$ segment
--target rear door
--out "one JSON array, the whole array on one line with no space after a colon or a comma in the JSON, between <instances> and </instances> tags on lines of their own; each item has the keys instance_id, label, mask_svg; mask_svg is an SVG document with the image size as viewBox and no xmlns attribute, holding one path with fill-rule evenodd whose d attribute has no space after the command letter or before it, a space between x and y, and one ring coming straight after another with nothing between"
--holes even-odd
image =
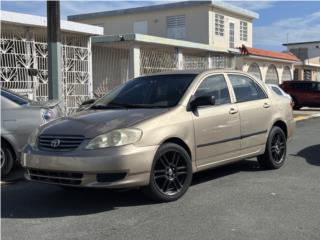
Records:
<instances>
[{"instance_id":1,"label":"rear door","mask_svg":"<svg viewBox=\"0 0 320 240\"><path fill-rule=\"evenodd\" d=\"M232 85L236 99L236 105L239 110L240 115L241 127L241 155L253 153L259 150L266 142L268 132L271 122L272 108L271 101L268 97L266 93L260 85L256 81L249 77L245 75L237 74L228 74L228 76Z\"/></svg>"},{"instance_id":2,"label":"rear door","mask_svg":"<svg viewBox=\"0 0 320 240\"><path fill-rule=\"evenodd\" d=\"M216 74L205 77L198 87L194 94L195 96L208 95L215 96L216 104L213 106L206 106L200 107L192 113L195 131L196 149L197 168L207 167L216 162L234 158L239 156L240 146L240 123L239 112L236 105L231 101L229 89L228 85L223 74Z\"/></svg>"}]
</instances>

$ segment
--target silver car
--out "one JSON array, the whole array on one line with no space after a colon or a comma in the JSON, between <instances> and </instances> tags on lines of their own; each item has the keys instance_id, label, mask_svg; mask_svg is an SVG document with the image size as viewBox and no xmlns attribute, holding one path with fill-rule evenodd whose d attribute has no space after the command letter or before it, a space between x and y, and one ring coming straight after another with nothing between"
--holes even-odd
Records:
<instances>
[{"instance_id":1,"label":"silver car","mask_svg":"<svg viewBox=\"0 0 320 240\"><path fill-rule=\"evenodd\" d=\"M1 87L1 177L6 176L12 169L19 158L21 151L26 143L29 136L35 128L57 117L57 112L55 108L56 103L46 104L46 105L34 102L15 93Z\"/></svg>"}]
</instances>

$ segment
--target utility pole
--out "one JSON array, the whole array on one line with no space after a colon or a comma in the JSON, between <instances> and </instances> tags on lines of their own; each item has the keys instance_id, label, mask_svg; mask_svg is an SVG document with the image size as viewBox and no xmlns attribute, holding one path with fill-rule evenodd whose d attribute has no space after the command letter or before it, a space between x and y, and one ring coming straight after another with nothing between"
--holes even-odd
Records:
<instances>
[{"instance_id":1,"label":"utility pole","mask_svg":"<svg viewBox=\"0 0 320 240\"><path fill-rule=\"evenodd\" d=\"M60 1L51 1L47 0L47 32L48 54L48 94L49 100L63 100L62 72L61 55L61 43L60 20Z\"/></svg>"}]
</instances>

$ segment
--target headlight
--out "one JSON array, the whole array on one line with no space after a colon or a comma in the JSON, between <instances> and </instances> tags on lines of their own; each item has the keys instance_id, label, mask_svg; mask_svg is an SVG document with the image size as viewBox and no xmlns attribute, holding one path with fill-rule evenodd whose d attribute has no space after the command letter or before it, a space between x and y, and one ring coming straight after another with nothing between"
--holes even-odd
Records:
<instances>
[{"instance_id":1,"label":"headlight","mask_svg":"<svg viewBox=\"0 0 320 240\"><path fill-rule=\"evenodd\" d=\"M122 129L114 130L108 133L100 135L91 140L87 146L86 145L86 149L95 149L111 147L117 146L121 146L131 144L136 142L140 139L142 135L142 131L140 129L130 128L126 128Z\"/></svg>"},{"instance_id":2,"label":"headlight","mask_svg":"<svg viewBox=\"0 0 320 240\"><path fill-rule=\"evenodd\" d=\"M36 145L39 132L38 128L34 130L31 134L28 139L28 143L31 147L35 147Z\"/></svg>"}]
</instances>

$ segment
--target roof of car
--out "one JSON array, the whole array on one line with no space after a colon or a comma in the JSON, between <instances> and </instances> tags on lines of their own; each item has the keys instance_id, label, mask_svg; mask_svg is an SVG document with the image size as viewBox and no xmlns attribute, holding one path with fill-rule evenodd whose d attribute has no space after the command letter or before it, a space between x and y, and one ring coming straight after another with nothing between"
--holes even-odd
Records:
<instances>
[{"instance_id":1,"label":"roof of car","mask_svg":"<svg viewBox=\"0 0 320 240\"><path fill-rule=\"evenodd\" d=\"M161 75L178 74L194 74L198 75L204 73L233 73L248 74L245 72L237 70L225 69L210 69L208 70L178 70L162 72L149 74L143 75L144 76L150 76Z\"/></svg>"}]
</instances>

